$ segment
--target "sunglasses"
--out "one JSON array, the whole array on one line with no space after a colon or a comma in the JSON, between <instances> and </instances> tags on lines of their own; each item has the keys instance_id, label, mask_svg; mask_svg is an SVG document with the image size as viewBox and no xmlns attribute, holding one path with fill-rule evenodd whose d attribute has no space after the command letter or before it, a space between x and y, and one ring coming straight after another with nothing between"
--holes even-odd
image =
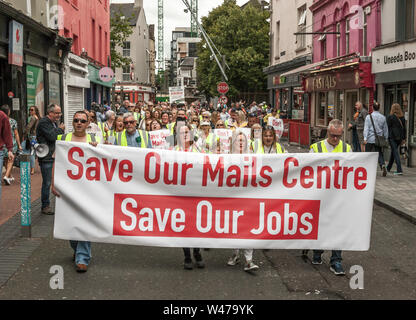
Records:
<instances>
[{"instance_id":1,"label":"sunglasses","mask_svg":"<svg viewBox=\"0 0 416 320\"><path fill-rule=\"evenodd\" d=\"M35 109L31 109L29 110L30 112L35 111Z\"/></svg>"},{"instance_id":2,"label":"sunglasses","mask_svg":"<svg viewBox=\"0 0 416 320\"><path fill-rule=\"evenodd\" d=\"M84 124L88 122L87 120L83 119L74 119L73 122L76 123L80 123Z\"/></svg>"},{"instance_id":3,"label":"sunglasses","mask_svg":"<svg viewBox=\"0 0 416 320\"><path fill-rule=\"evenodd\" d=\"M334 138L338 139L341 139L342 137L342 135L334 135L329 133L329 135L330 137L336 139Z\"/></svg>"},{"instance_id":4,"label":"sunglasses","mask_svg":"<svg viewBox=\"0 0 416 320\"><path fill-rule=\"evenodd\" d=\"M133 125L135 124L135 121L124 121L125 126L126 125L130 125L128 124Z\"/></svg>"}]
</instances>

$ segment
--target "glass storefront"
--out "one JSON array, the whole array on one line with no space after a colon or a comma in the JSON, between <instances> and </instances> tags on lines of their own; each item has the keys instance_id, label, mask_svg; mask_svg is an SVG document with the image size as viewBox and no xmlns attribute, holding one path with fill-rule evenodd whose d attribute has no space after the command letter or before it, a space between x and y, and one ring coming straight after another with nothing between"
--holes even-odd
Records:
<instances>
[{"instance_id":1,"label":"glass storefront","mask_svg":"<svg viewBox=\"0 0 416 320\"><path fill-rule=\"evenodd\" d=\"M347 127L349 122L352 121L355 113L355 105L357 101L364 101L369 95L369 89L359 90L356 89L352 90L336 90L325 92L313 92L315 104L315 121L313 125L317 127L327 127L334 118L343 121L345 127ZM345 134L344 140L350 144L352 139L348 130L344 130Z\"/></svg>"},{"instance_id":2,"label":"glass storefront","mask_svg":"<svg viewBox=\"0 0 416 320\"><path fill-rule=\"evenodd\" d=\"M49 104L56 104L60 106L62 105L61 102L61 92L60 87L61 89L60 80L60 74L56 72L49 72Z\"/></svg>"}]
</instances>

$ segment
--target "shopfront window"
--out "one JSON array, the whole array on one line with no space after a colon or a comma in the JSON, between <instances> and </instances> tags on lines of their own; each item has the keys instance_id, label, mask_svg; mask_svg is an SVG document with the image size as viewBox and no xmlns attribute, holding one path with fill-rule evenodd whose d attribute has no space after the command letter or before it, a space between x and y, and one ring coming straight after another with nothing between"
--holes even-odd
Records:
<instances>
[{"instance_id":1,"label":"shopfront window","mask_svg":"<svg viewBox=\"0 0 416 320\"><path fill-rule=\"evenodd\" d=\"M344 95L343 91L336 91L336 118L342 121L343 119L344 101Z\"/></svg>"},{"instance_id":2,"label":"shopfront window","mask_svg":"<svg viewBox=\"0 0 416 320\"><path fill-rule=\"evenodd\" d=\"M288 110L289 102L289 89L282 89L281 94L282 92L282 110L286 111Z\"/></svg>"},{"instance_id":3,"label":"shopfront window","mask_svg":"<svg viewBox=\"0 0 416 320\"><path fill-rule=\"evenodd\" d=\"M403 112L404 112L406 121L410 120L409 119L409 94L408 87L406 86L404 87L399 87L398 90L398 102L402 108Z\"/></svg>"},{"instance_id":4,"label":"shopfront window","mask_svg":"<svg viewBox=\"0 0 416 320\"><path fill-rule=\"evenodd\" d=\"M292 115L292 119L297 120L304 120L304 100L303 102L304 91L300 88L294 88L293 95L293 104Z\"/></svg>"},{"instance_id":5,"label":"shopfront window","mask_svg":"<svg viewBox=\"0 0 416 320\"><path fill-rule=\"evenodd\" d=\"M318 92L317 95L317 101L318 109L316 122L318 126L325 126L326 122L327 99L327 94L324 92Z\"/></svg>"},{"instance_id":6,"label":"shopfront window","mask_svg":"<svg viewBox=\"0 0 416 320\"><path fill-rule=\"evenodd\" d=\"M332 121L335 117L335 91L331 91L329 92L328 93L328 98L327 115L327 119L325 125L328 125L330 121Z\"/></svg>"},{"instance_id":7,"label":"shopfront window","mask_svg":"<svg viewBox=\"0 0 416 320\"><path fill-rule=\"evenodd\" d=\"M49 72L49 104L53 103L58 105L61 106L61 101L60 80L60 74L55 72Z\"/></svg>"}]
</instances>

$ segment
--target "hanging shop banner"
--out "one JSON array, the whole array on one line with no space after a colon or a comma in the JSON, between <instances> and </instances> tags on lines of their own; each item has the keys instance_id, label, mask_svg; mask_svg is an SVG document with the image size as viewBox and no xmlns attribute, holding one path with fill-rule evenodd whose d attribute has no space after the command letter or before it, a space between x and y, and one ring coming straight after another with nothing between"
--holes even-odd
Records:
<instances>
[{"instance_id":1,"label":"hanging shop banner","mask_svg":"<svg viewBox=\"0 0 416 320\"><path fill-rule=\"evenodd\" d=\"M8 64L15 65L21 67L23 66L23 62L24 38L23 25L13 20L9 21L9 49Z\"/></svg>"},{"instance_id":2,"label":"hanging shop banner","mask_svg":"<svg viewBox=\"0 0 416 320\"><path fill-rule=\"evenodd\" d=\"M56 201L54 237L60 239L149 246L176 247L277 249L333 249L363 251L369 250L378 153L278 154L270 155L216 155L101 145L94 147L88 144L58 141L56 146L55 187L61 195Z\"/></svg>"},{"instance_id":3,"label":"hanging shop banner","mask_svg":"<svg viewBox=\"0 0 416 320\"><path fill-rule=\"evenodd\" d=\"M27 89L27 104L29 109L32 106L37 106L42 115L44 108L44 76L43 69L31 65L27 65L26 69Z\"/></svg>"}]
</instances>

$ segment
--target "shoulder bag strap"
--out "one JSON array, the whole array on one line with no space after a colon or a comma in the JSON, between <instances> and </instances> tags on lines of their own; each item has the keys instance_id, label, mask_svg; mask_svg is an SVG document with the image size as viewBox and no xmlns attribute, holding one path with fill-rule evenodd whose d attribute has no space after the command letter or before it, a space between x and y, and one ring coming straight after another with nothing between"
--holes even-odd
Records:
<instances>
[{"instance_id":1,"label":"shoulder bag strap","mask_svg":"<svg viewBox=\"0 0 416 320\"><path fill-rule=\"evenodd\" d=\"M378 134L377 136L377 134L373 118L372 119L372 114L369 115L372 123L372 125L374 129L374 133L376 138L380 145Z\"/></svg>"}]
</instances>

